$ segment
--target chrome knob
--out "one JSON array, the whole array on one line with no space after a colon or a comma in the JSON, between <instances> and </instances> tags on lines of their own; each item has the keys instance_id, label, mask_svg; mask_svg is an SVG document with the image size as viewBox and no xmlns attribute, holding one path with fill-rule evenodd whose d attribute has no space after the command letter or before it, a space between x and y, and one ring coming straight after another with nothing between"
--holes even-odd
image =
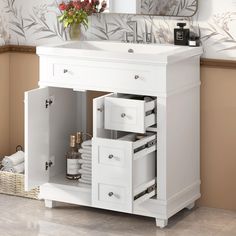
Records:
<instances>
[{"instance_id":1,"label":"chrome knob","mask_svg":"<svg viewBox=\"0 0 236 236\"><path fill-rule=\"evenodd\" d=\"M123 113L121 115L122 118L126 117L126 115L127 114Z\"/></svg>"},{"instance_id":2,"label":"chrome knob","mask_svg":"<svg viewBox=\"0 0 236 236\"><path fill-rule=\"evenodd\" d=\"M63 71L64 74L68 73L68 71L69 70L65 69Z\"/></svg>"},{"instance_id":3,"label":"chrome knob","mask_svg":"<svg viewBox=\"0 0 236 236\"><path fill-rule=\"evenodd\" d=\"M112 154L108 156L109 159L113 159L114 157Z\"/></svg>"},{"instance_id":4,"label":"chrome knob","mask_svg":"<svg viewBox=\"0 0 236 236\"><path fill-rule=\"evenodd\" d=\"M113 192L109 192L108 195L110 197L111 197L115 194Z\"/></svg>"},{"instance_id":5,"label":"chrome knob","mask_svg":"<svg viewBox=\"0 0 236 236\"><path fill-rule=\"evenodd\" d=\"M134 79L137 80L141 77L139 75L135 75Z\"/></svg>"}]
</instances>

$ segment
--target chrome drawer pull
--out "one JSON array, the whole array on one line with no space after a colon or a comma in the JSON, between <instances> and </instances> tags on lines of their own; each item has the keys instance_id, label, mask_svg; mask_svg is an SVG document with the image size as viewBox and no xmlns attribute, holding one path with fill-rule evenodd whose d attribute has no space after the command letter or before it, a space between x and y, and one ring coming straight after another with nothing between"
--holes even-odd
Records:
<instances>
[{"instance_id":1,"label":"chrome drawer pull","mask_svg":"<svg viewBox=\"0 0 236 236\"><path fill-rule=\"evenodd\" d=\"M113 159L114 157L112 154L108 156L109 159Z\"/></svg>"},{"instance_id":2,"label":"chrome drawer pull","mask_svg":"<svg viewBox=\"0 0 236 236\"><path fill-rule=\"evenodd\" d=\"M63 71L64 74L68 73L68 71L69 70L65 69Z\"/></svg>"},{"instance_id":3,"label":"chrome drawer pull","mask_svg":"<svg viewBox=\"0 0 236 236\"><path fill-rule=\"evenodd\" d=\"M122 118L126 117L126 115L127 114L123 113L121 115Z\"/></svg>"},{"instance_id":4,"label":"chrome drawer pull","mask_svg":"<svg viewBox=\"0 0 236 236\"><path fill-rule=\"evenodd\" d=\"M139 75L135 75L134 79L137 80L141 77Z\"/></svg>"},{"instance_id":5,"label":"chrome drawer pull","mask_svg":"<svg viewBox=\"0 0 236 236\"><path fill-rule=\"evenodd\" d=\"M109 192L108 195L110 197L111 197L115 194L113 192Z\"/></svg>"}]
</instances>

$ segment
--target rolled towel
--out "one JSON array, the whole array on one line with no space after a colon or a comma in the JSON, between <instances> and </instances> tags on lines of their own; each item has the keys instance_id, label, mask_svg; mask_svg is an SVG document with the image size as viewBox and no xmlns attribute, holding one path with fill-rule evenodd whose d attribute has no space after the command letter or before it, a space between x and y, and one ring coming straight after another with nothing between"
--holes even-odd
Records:
<instances>
[{"instance_id":1,"label":"rolled towel","mask_svg":"<svg viewBox=\"0 0 236 236\"><path fill-rule=\"evenodd\" d=\"M24 162L24 156L25 156L23 151L19 151L14 154L10 156L6 156L2 161L2 165L6 167L6 166L11 167L15 166L23 162Z\"/></svg>"},{"instance_id":2,"label":"rolled towel","mask_svg":"<svg viewBox=\"0 0 236 236\"><path fill-rule=\"evenodd\" d=\"M88 141L85 141L81 144L82 148L86 148L84 149L88 148L91 148L92 146L92 141L90 140L86 140Z\"/></svg>"},{"instance_id":3,"label":"rolled towel","mask_svg":"<svg viewBox=\"0 0 236 236\"><path fill-rule=\"evenodd\" d=\"M21 164L11 167L8 166L1 168L1 171L9 172L16 173L20 173L18 174L23 173L24 173L24 163L21 163Z\"/></svg>"},{"instance_id":4,"label":"rolled towel","mask_svg":"<svg viewBox=\"0 0 236 236\"><path fill-rule=\"evenodd\" d=\"M22 163L13 167L14 171L14 173L24 173L25 167L24 163Z\"/></svg>"},{"instance_id":5,"label":"rolled towel","mask_svg":"<svg viewBox=\"0 0 236 236\"><path fill-rule=\"evenodd\" d=\"M81 158L85 160L91 160L92 156L93 155L87 154L81 154Z\"/></svg>"},{"instance_id":6,"label":"rolled towel","mask_svg":"<svg viewBox=\"0 0 236 236\"><path fill-rule=\"evenodd\" d=\"M91 181L87 180L79 179L79 183L81 183L91 185Z\"/></svg>"},{"instance_id":7,"label":"rolled towel","mask_svg":"<svg viewBox=\"0 0 236 236\"><path fill-rule=\"evenodd\" d=\"M78 160L79 164L91 164L91 160L80 159Z\"/></svg>"},{"instance_id":8,"label":"rolled towel","mask_svg":"<svg viewBox=\"0 0 236 236\"><path fill-rule=\"evenodd\" d=\"M13 167L9 167L5 166L7 167L3 167L2 166L1 171L14 173L14 168Z\"/></svg>"},{"instance_id":9,"label":"rolled towel","mask_svg":"<svg viewBox=\"0 0 236 236\"><path fill-rule=\"evenodd\" d=\"M91 155L92 153L92 149L87 149L81 148L83 149L79 149L79 153L84 154Z\"/></svg>"},{"instance_id":10,"label":"rolled towel","mask_svg":"<svg viewBox=\"0 0 236 236\"><path fill-rule=\"evenodd\" d=\"M78 172L83 175L83 174L87 175L85 174L90 175L91 175L91 171L81 169L80 168Z\"/></svg>"}]
</instances>

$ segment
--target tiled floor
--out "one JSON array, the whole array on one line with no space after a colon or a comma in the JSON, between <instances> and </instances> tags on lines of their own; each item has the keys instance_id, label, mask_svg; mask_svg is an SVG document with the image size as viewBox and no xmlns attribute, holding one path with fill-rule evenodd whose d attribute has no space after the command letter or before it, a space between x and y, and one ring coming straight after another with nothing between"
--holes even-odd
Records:
<instances>
[{"instance_id":1,"label":"tiled floor","mask_svg":"<svg viewBox=\"0 0 236 236\"><path fill-rule=\"evenodd\" d=\"M0 194L0 236L34 236L38 235L43 236L116 236L138 236L142 235L147 236L236 236L236 212L206 208L198 208L191 211L184 210L170 219L168 227L162 230L155 227L155 219L107 211L75 206L65 206L52 209L46 209L43 202L3 195Z\"/></svg>"}]
</instances>

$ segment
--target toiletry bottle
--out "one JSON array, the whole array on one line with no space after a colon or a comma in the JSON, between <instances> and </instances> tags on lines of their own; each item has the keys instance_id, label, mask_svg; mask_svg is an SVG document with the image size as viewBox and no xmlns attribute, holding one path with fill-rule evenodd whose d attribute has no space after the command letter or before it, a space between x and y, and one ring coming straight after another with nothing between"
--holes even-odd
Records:
<instances>
[{"instance_id":1,"label":"toiletry bottle","mask_svg":"<svg viewBox=\"0 0 236 236\"><path fill-rule=\"evenodd\" d=\"M79 149L83 148L81 146L81 145L83 141L83 133L81 132L77 132L76 135L76 147L78 155L78 159L79 159L83 158L81 157L81 153L79 153ZM79 169L81 169L81 164L79 164Z\"/></svg>"},{"instance_id":2,"label":"toiletry bottle","mask_svg":"<svg viewBox=\"0 0 236 236\"><path fill-rule=\"evenodd\" d=\"M177 45L188 45L189 35L189 31L190 33L189 29L185 29L186 23L177 23L177 26L179 26L179 28L174 29L174 44Z\"/></svg>"},{"instance_id":3,"label":"toiletry bottle","mask_svg":"<svg viewBox=\"0 0 236 236\"><path fill-rule=\"evenodd\" d=\"M67 163L67 170L66 177L71 180L76 180L80 178L82 176L79 173L79 156L77 151L76 142L76 136L72 135L70 137L70 149L67 153L66 155Z\"/></svg>"}]
</instances>

